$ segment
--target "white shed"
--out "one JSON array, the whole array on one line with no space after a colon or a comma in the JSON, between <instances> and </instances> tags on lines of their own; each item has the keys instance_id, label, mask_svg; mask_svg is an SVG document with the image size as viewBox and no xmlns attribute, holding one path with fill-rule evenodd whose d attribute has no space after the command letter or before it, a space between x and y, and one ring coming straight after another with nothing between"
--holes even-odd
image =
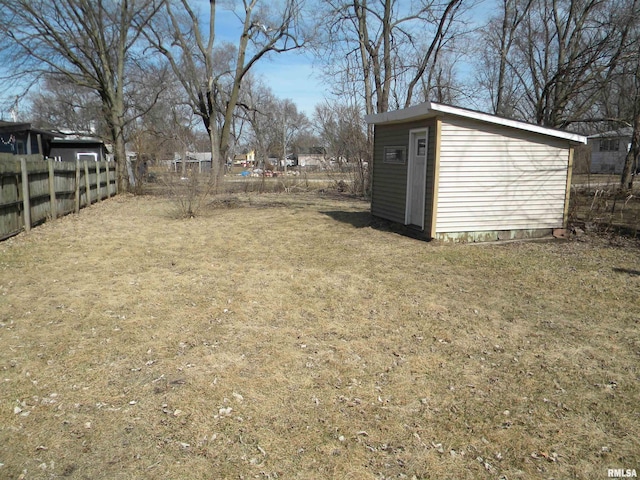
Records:
<instances>
[{"instance_id":1,"label":"white shed","mask_svg":"<svg viewBox=\"0 0 640 480\"><path fill-rule=\"evenodd\" d=\"M367 122L375 126L372 189L372 215L413 227L426 238L459 241L481 241L539 237L551 234L553 229L565 227L568 213L573 147L587 142L583 136L475 111L429 102L409 108L365 117Z\"/></svg>"}]
</instances>

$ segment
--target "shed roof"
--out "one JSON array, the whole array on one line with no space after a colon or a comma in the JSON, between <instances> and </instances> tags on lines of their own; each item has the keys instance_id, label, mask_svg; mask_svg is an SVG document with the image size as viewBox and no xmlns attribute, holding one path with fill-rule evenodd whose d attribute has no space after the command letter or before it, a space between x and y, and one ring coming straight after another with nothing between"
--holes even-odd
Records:
<instances>
[{"instance_id":1,"label":"shed roof","mask_svg":"<svg viewBox=\"0 0 640 480\"><path fill-rule=\"evenodd\" d=\"M403 109L371 115L366 115L365 120L370 124L378 125L383 124L394 124L433 117L440 115L462 117L496 125L500 125L525 131L568 140L575 143L586 144L588 139L585 136L515 120L505 118L490 114L448 105L431 102L425 102L414 106Z\"/></svg>"},{"instance_id":2,"label":"shed roof","mask_svg":"<svg viewBox=\"0 0 640 480\"><path fill-rule=\"evenodd\" d=\"M47 137L53 138L56 134L54 132L37 128L34 128L32 124L27 122L12 122L0 120L0 133L26 132L29 131L35 132L37 134L41 134Z\"/></svg>"},{"instance_id":3,"label":"shed roof","mask_svg":"<svg viewBox=\"0 0 640 480\"><path fill-rule=\"evenodd\" d=\"M52 140L53 143L58 144L104 144L104 142L101 138L84 136L78 135L70 135L63 137L57 137Z\"/></svg>"}]
</instances>

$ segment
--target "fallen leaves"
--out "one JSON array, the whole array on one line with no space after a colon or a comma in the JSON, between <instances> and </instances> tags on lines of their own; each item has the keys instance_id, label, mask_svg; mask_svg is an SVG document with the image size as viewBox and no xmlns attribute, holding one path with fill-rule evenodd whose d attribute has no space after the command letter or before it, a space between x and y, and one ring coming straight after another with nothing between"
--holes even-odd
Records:
<instances>
[{"instance_id":1,"label":"fallen leaves","mask_svg":"<svg viewBox=\"0 0 640 480\"><path fill-rule=\"evenodd\" d=\"M559 455L555 452L553 452L549 453L545 451L541 451L535 452L535 451L531 453L531 458L538 459L545 459L550 462L554 462L558 461L559 457Z\"/></svg>"}]
</instances>

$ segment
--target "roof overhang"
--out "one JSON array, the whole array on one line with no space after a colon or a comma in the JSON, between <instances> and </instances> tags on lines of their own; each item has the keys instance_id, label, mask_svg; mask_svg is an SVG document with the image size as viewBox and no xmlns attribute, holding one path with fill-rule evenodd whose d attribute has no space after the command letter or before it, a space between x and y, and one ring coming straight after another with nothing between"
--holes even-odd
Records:
<instances>
[{"instance_id":1,"label":"roof overhang","mask_svg":"<svg viewBox=\"0 0 640 480\"><path fill-rule=\"evenodd\" d=\"M31 123L24 123L8 122L0 121L0 133L26 133L30 132L41 135L48 138L52 138L55 137L55 133L51 131L35 128L33 128Z\"/></svg>"},{"instance_id":2,"label":"roof overhang","mask_svg":"<svg viewBox=\"0 0 640 480\"><path fill-rule=\"evenodd\" d=\"M59 137L55 137L52 141L52 143L59 144L97 144L104 145L104 141L102 139L93 137L65 137L63 138Z\"/></svg>"},{"instance_id":3,"label":"roof overhang","mask_svg":"<svg viewBox=\"0 0 640 480\"><path fill-rule=\"evenodd\" d=\"M504 126L525 131L567 140L576 144L587 144L587 139L585 136L515 120L505 118L485 113L432 102L425 102L414 106L399 110L364 116L367 123L375 125L395 124L441 116L452 116L465 118L496 125Z\"/></svg>"}]
</instances>

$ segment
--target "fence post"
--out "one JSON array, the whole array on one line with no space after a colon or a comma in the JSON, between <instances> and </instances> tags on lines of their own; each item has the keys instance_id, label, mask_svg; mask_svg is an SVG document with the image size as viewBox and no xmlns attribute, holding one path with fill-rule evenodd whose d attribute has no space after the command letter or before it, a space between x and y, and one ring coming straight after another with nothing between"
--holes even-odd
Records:
<instances>
[{"instance_id":1,"label":"fence post","mask_svg":"<svg viewBox=\"0 0 640 480\"><path fill-rule=\"evenodd\" d=\"M30 197L29 186L29 177L27 167L27 161L25 157L20 158L21 166L22 188L23 199L23 203L24 227L26 232L30 231L31 227Z\"/></svg>"},{"instance_id":2,"label":"fence post","mask_svg":"<svg viewBox=\"0 0 640 480\"><path fill-rule=\"evenodd\" d=\"M75 180L75 213L78 214L80 209L80 163L79 159L76 159Z\"/></svg>"},{"instance_id":3,"label":"fence post","mask_svg":"<svg viewBox=\"0 0 640 480\"><path fill-rule=\"evenodd\" d=\"M91 194L90 181L89 172L88 161L85 160L84 163L85 178L86 194L86 205L84 206L90 206L91 204Z\"/></svg>"},{"instance_id":4,"label":"fence post","mask_svg":"<svg viewBox=\"0 0 640 480\"><path fill-rule=\"evenodd\" d=\"M52 219L57 219L57 206L56 197L55 182L55 178L54 159L48 159L49 181L50 205L50 210Z\"/></svg>"}]
</instances>

